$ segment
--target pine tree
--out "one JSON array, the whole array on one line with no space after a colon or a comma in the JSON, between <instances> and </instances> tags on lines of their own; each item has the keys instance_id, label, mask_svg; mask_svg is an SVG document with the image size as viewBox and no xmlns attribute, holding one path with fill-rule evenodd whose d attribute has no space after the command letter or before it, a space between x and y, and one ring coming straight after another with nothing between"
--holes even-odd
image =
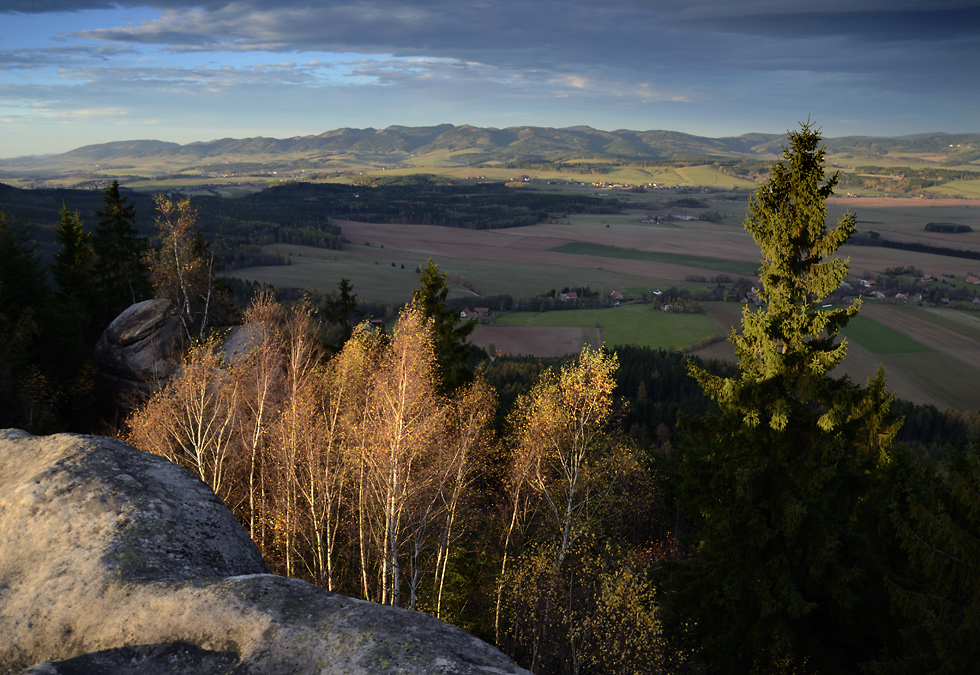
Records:
<instances>
[{"instance_id":1,"label":"pine tree","mask_svg":"<svg viewBox=\"0 0 980 675\"><path fill-rule=\"evenodd\" d=\"M689 370L720 410L685 426L687 437L681 467L681 499L694 525L694 559L679 569L679 597L698 627L706 660L734 673L798 668L838 668L868 655L855 619L865 577L857 561L864 551L852 518L898 426L886 424L889 398L880 372L866 390L829 374L844 358L847 344L837 334L860 305L823 309L818 302L842 283L849 267L846 259L831 257L855 230L855 217L848 213L830 230L826 224L826 202L838 180L837 173L826 179L820 133L808 123L789 135L789 146L750 202L746 227L764 253L760 272L762 308L744 310L741 333L731 332L741 371L734 377L717 377L692 363Z\"/></svg>"},{"instance_id":2,"label":"pine tree","mask_svg":"<svg viewBox=\"0 0 980 675\"><path fill-rule=\"evenodd\" d=\"M430 258L426 266L421 268L420 287L413 291L413 302L419 309L423 317L432 321L435 341L435 352L437 356L441 382L444 390L450 392L472 380L472 375L467 365L469 350L466 339L476 326L475 322L469 321L459 324L459 314L447 308L448 289L446 273L440 273L436 264Z\"/></svg>"}]
</instances>

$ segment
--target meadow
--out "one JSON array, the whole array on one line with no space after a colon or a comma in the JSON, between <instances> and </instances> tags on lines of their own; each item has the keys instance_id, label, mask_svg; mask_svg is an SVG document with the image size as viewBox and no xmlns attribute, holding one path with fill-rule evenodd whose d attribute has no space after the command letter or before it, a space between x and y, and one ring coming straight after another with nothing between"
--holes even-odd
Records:
<instances>
[{"instance_id":1,"label":"meadow","mask_svg":"<svg viewBox=\"0 0 980 675\"><path fill-rule=\"evenodd\" d=\"M869 351L875 354L896 354L929 352L933 350L897 331L867 317L859 314L851 319L842 332L845 337L856 342Z\"/></svg>"},{"instance_id":2,"label":"meadow","mask_svg":"<svg viewBox=\"0 0 980 675\"><path fill-rule=\"evenodd\" d=\"M719 333L718 326L705 314L664 313L649 305L625 305L603 309L566 310L545 312L524 312L501 314L496 317L496 324L503 326L554 327L572 326L579 327L594 327L600 330L603 344L610 348L620 345L639 345L659 349L676 350L691 346L703 338Z\"/></svg>"}]
</instances>

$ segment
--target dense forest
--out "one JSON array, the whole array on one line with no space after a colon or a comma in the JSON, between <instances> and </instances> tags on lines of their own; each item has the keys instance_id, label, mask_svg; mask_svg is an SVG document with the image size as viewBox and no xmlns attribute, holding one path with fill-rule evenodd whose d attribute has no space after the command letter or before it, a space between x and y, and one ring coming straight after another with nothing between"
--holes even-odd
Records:
<instances>
[{"instance_id":1,"label":"dense forest","mask_svg":"<svg viewBox=\"0 0 980 675\"><path fill-rule=\"evenodd\" d=\"M502 228L533 224L574 213L616 213L619 208L618 200L516 189L497 183L462 186L427 175L370 180L369 184L352 185L346 184L287 183L233 200L214 196L193 196L200 234L213 243L227 270L257 265L289 264L286 257L261 251L262 244L287 243L339 250L344 240L341 228L332 221L348 219L370 222L431 224L472 229ZM59 221L61 206L80 214L93 214L99 207L102 195L92 190L47 189L23 190L0 184L0 202L10 223L28 228L42 258L49 260L58 249L55 224ZM144 237L153 233L155 207L152 194L121 190L135 210L133 228Z\"/></svg>"},{"instance_id":2,"label":"dense forest","mask_svg":"<svg viewBox=\"0 0 980 675\"><path fill-rule=\"evenodd\" d=\"M86 207L98 225L90 232L67 200L45 207L0 201L0 386L0 424L42 433L60 430L115 432L136 446L184 465L215 490L248 531L273 570L354 596L431 613L498 645L523 665L539 673L776 672L961 673L974 669L980 575L980 453L970 418L891 399L882 374L864 385L826 375L844 354L835 337L860 306L826 310L817 301L841 284L847 264L828 257L856 231L852 216L827 228L825 204L839 177L825 175L820 135L804 124L749 205L748 225L764 252L762 303L734 338L739 366L697 361L681 354L626 346L559 359L491 358L465 343L469 328L447 302L447 279L430 260L411 302L384 328L361 322L367 311L346 279L330 295L301 298L251 286L223 299L213 235L220 201L128 195L113 184ZM107 322L133 301L154 296L171 299L185 337L176 374L122 411L100 408L91 347ZM390 186L389 200L367 198L369 187L286 186L252 202L254 214L282 213L274 232L317 231L334 217L391 217L412 211L418 189L439 193L433 219L450 204L489 217L464 227L512 216L490 209L494 190L466 195L428 184ZM55 223L45 264L33 240L8 215L30 211ZM221 356L219 324L247 326L247 356L230 362ZM547 213L599 207L591 202L514 202L506 209ZM305 206L286 219L285 202Z\"/></svg>"}]
</instances>

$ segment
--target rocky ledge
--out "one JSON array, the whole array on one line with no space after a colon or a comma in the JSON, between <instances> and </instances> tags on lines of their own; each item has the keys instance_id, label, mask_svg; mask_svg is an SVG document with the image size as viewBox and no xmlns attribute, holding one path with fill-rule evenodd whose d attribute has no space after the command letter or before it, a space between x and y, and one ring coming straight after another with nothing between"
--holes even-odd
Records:
<instances>
[{"instance_id":1,"label":"rocky ledge","mask_svg":"<svg viewBox=\"0 0 980 675\"><path fill-rule=\"evenodd\" d=\"M61 673L468 673L525 673L497 649L429 615L369 603L326 591L302 581L270 575L256 548L232 515L211 490L184 469L161 458L141 452L116 439L64 434L38 438L17 430L0 430L0 624L0 672Z\"/></svg>"}]
</instances>

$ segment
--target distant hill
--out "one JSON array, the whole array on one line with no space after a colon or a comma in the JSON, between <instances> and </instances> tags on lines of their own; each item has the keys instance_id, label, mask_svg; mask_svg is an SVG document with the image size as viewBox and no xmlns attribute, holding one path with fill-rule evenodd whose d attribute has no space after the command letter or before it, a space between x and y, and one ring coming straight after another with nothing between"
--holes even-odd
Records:
<instances>
[{"instance_id":1,"label":"distant hill","mask_svg":"<svg viewBox=\"0 0 980 675\"><path fill-rule=\"evenodd\" d=\"M742 169L731 174L750 178L780 153L785 135L755 133L732 137L710 138L667 130L626 130L604 131L585 126L562 128L524 126L501 129L446 124L422 127L391 126L384 129L337 129L317 135L281 139L265 137L229 138L183 144L149 140L133 140L85 146L60 155L34 156L0 160L0 180L35 187L97 187L115 178L124 183L174 181L206 181L231 177L259 177L265 184L285 178L307 180L360 172L375 173L393 169L420 173L444 171L461 168L514 169L525 172L554 170L596 172L601 165L663 166L669 163L742 165ZM881 158L922 166L968 168L980 159L980 134L964 135L936 133L898 138L856 137L825 138L828 151L854 167L878 165Z\"/></svg>"},{"instance_id":2,"label":"distant hill","mask_svg":"<svg viewBox=\"0 0 980 675\"><path fill-rule=\"evenodd\" d=\"M392 126L385 129L338 129L317 135L281 139L262 137L239 139L229 138L185 144L148 140L124 141L85 146L63 154L0 160L0 166L9 170L37 165L68 164L97 162L124 163L151 158L195 161L260 158L283 157L316 159L339 153L356 156L389 155L392 159L441 152L469 152L475 156L468 163L538 160L556 162L582 160L657 161L706 156L768 157L779 152L785 136L770 134L750 134L715 139L678 132L658 130L639 131L627 130L603 131L585 126L554 128L525 126L500 129L445 124L431 127ZM980 153L980 135L957 135L937 133L897 138L862 137L856 136L824 139L831 152L859 152L863 154L883 154L888 152L937 153L950 157Z\"/></svg>"}]
</instances>

